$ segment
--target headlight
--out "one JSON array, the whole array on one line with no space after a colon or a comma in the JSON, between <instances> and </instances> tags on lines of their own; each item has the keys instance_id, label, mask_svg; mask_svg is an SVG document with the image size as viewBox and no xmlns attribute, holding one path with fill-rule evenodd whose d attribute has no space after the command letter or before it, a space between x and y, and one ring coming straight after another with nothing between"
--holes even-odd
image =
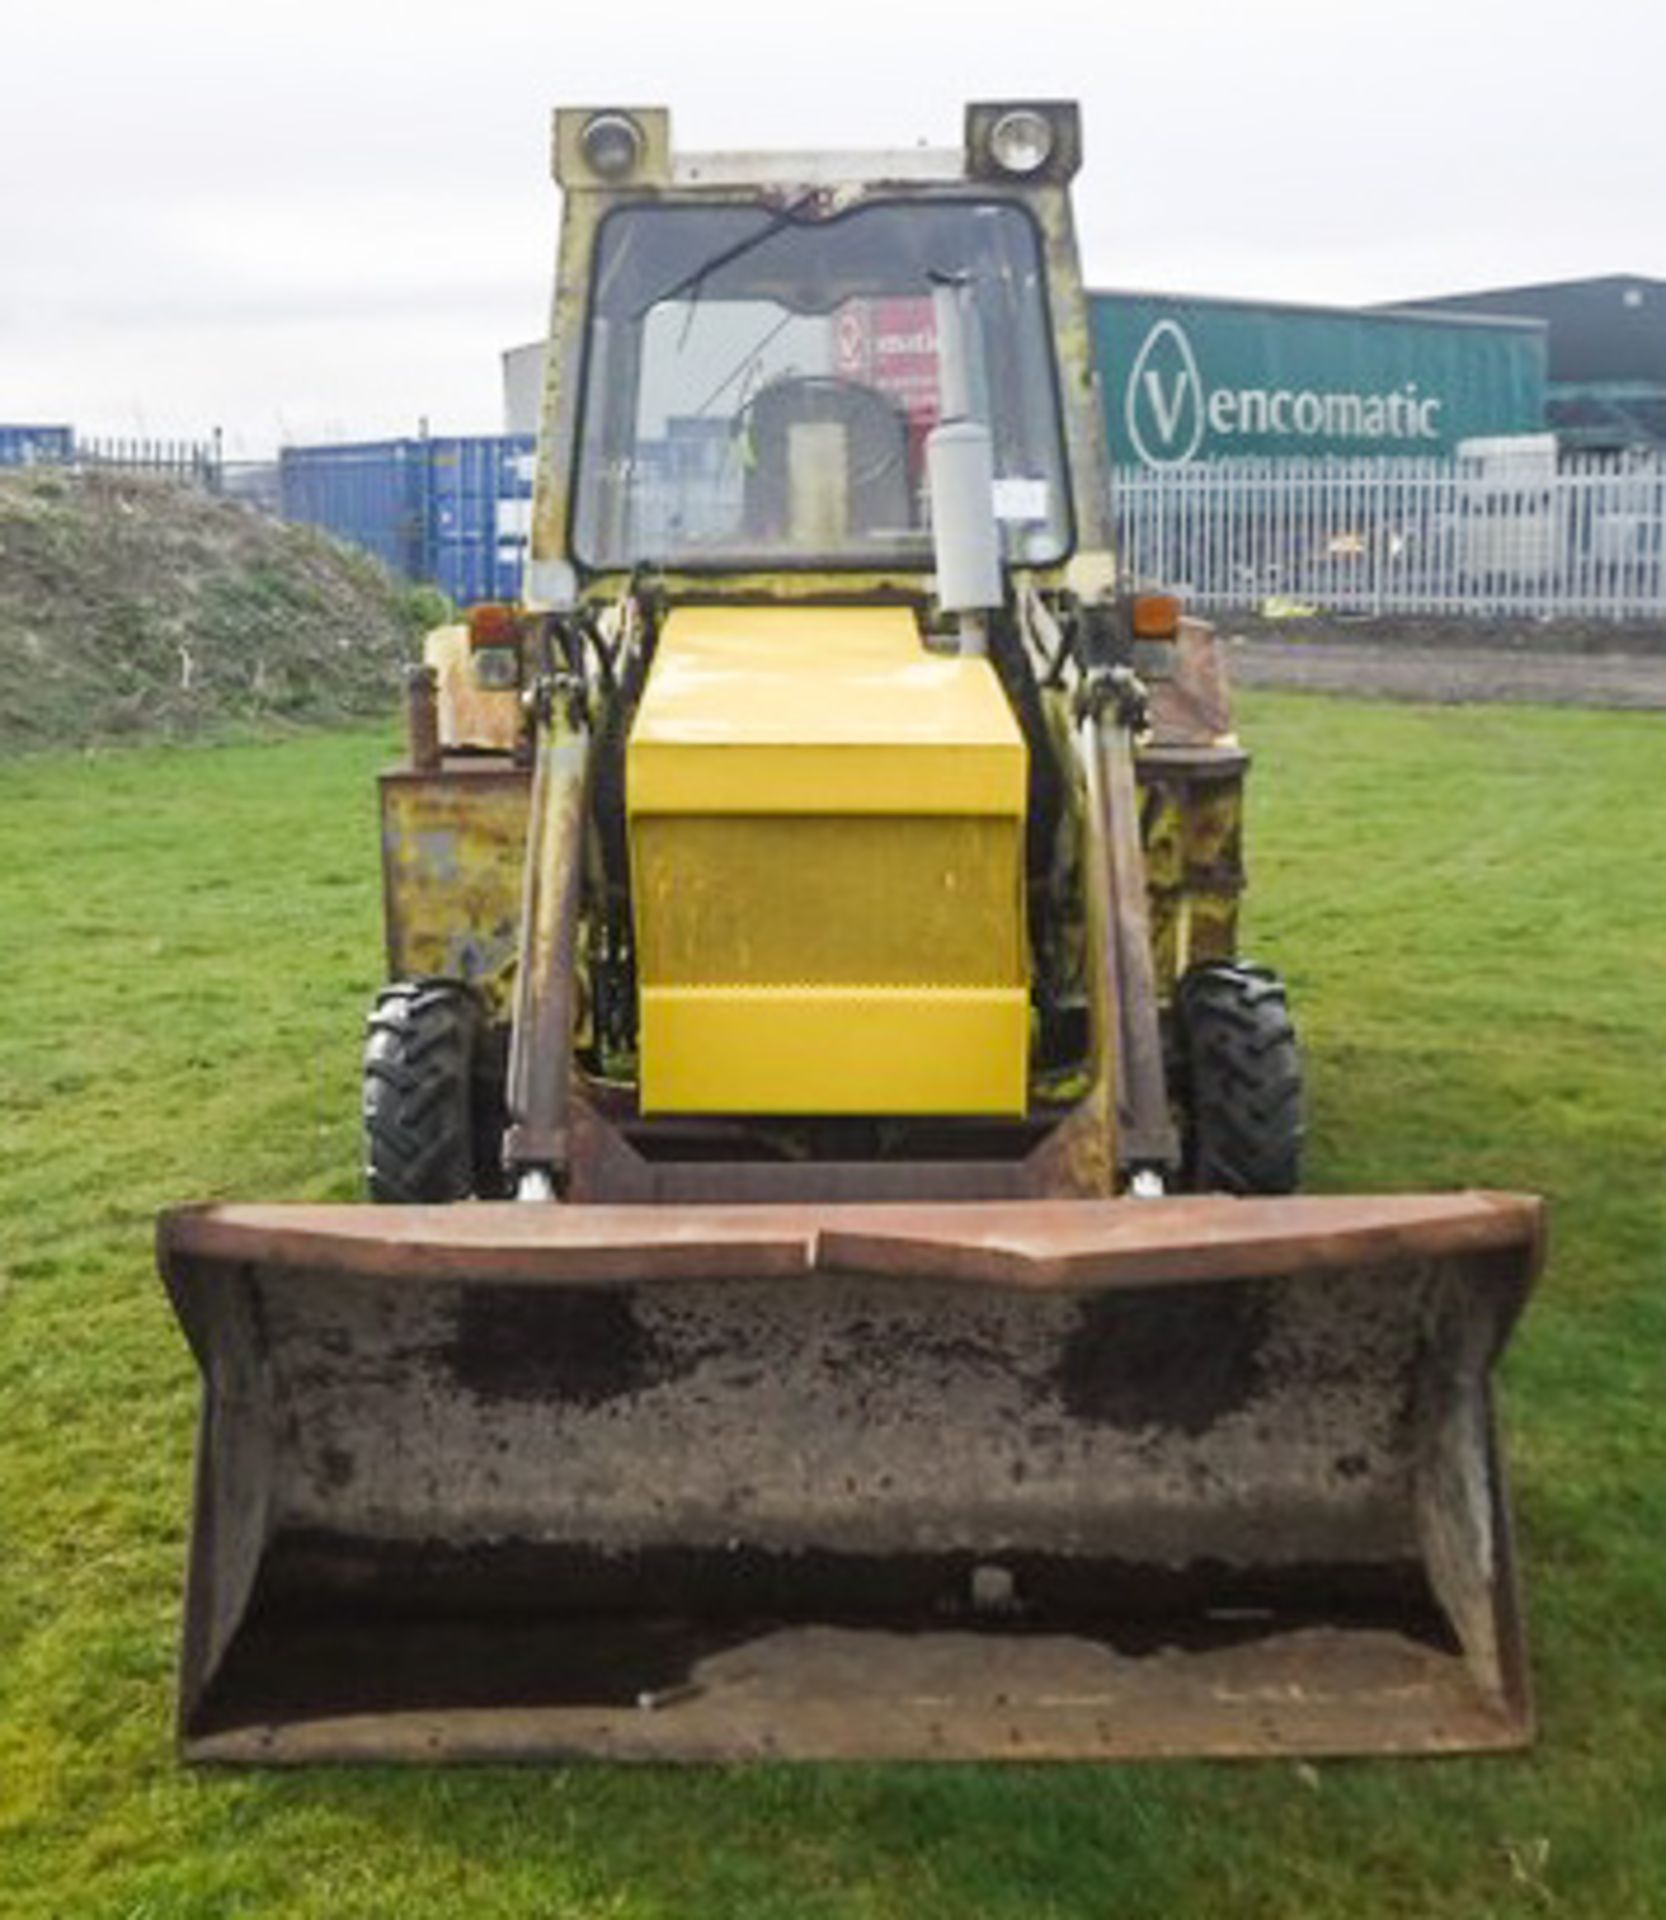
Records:
<instances>
[{"instance_id":1,"label":"headlight","mask_svg":"<svg viewBox=\"0 0 1666 1920\"><path fill-rule=\"evenodd\" d=\"M628 115L617 113L599 113L586 124L581 139L584 160L596 176L607 181L621 181L635 169L641 157L643 145L641 131Z\"/></svg>"},{"instance_id":2,"label":"headlight","mask_svg":"<svg viewBox=\"0 0 1666 1920\"><path fill-rule=\"evenodd\" d=\"M521 656L518 648L510 646L485 646L473 648L471 655L475 683L481 690L497 692L513 690L519 686L521 675Z\"/></svg>"},{"instance_id":3,"label":"headlight","mask_svg":"<svg viewBox=\"0 0 1666 1920\"><path fill-rule=\"evenodd\" d=\"M468 609L467 622L474 682L481 690L508 691L518 687L521 677L521 639L519 617L515 607L501 602L482 602Z\"/></svg>"},{"instance_id":4,"label":"headlight","mask_svg":"<svg viewBox=\"0 0 1666 1920\"><path fill-rule=\"evenodd\" d=\"M1044 115L1028 109L1017 109L1003 115L995 124L989 135L989 150L996 163L1007 172L1018 175L1032 175L1046 164L1053 150L1054 140L1052 127Z\"/></svg>"}]
</instances>

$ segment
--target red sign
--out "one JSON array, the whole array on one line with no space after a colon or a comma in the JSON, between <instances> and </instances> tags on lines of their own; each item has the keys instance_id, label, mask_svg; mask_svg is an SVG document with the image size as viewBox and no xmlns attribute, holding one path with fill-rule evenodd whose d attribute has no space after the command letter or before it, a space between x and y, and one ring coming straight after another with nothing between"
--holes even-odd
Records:
<instances>
[{"instance_id":1,"label":"red sign","mask_svg":"<svg viewBox=\"0 0 1666 1920\"><path fill-rule=\"evenodd\" d=\"M937 353L932 299L926 296L850 300L835 317L834 370L839 376L869 385L895 399L907 414L911 428L917 435L932 426L939 415Z\"/></svg>"}]
</instances>

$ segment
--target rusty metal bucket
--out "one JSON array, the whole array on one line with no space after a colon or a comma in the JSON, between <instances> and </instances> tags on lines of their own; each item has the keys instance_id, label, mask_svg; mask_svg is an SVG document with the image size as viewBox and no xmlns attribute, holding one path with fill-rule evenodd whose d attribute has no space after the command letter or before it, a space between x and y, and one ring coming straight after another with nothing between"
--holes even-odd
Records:
<instances>
[{"instance_id":1,"label":"rusty metal bucket","mask_svg":"<svg viewBox=\"0 0 1666 1920\"><path fill-rule=\"evenodd\" d=\"M182 1674L181 1731L186 1754L201 1760L855 1757L1010 1758L1442 1751L1513 1746L1530 1737L1530 1705L1488 1380L1539 1264L1539 1204L1511 1195L670 1209L538 1206L213 1208L163 1218L160 1263L206 1382Z\"/></svg>"}]
</instances>

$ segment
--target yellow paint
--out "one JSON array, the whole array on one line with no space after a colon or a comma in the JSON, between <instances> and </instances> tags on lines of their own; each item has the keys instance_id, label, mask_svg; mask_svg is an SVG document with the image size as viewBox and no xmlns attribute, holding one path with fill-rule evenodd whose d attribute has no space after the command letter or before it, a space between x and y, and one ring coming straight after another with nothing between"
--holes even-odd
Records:
<instances>
[{"instance_id":1,"label":"yellow paint","mask_svg":"<svg viewBox=\"0 0 1666 1920\"><path fill-rule=\"evenodd\" d=\"M1029 1019L1022 870L1026 769L1023 740L988 662L928 654L906 608L681 608L669 615L628 748L627 777L641 1003L642 1102L645 1112L1018 1114L1025 1110Z\"/></svg>"},{"instance_id":2,"label":"yellow paint","mask_svg":"<svg viewBox=\"0 0 1666 1920\"><path fill-rule=\"evenodd\" d=\"M999 816L756 815L729 815L643 816L633 826L634 883L638 906L640 977L650 983L831 985L855 980L867 985L1021 986L1024 979L1012 819ZM737 912L736 871L744 888L743 911Z\"/></svg>"},{"instance_id":3,"label":"yellow paint","mask_svg":"<svg viewBox=\"0 0 1666 1920\"><path fill-rule=\"evenodd\" d=\"M681 608L668 615L631 737L627 802L632 812L1023 813L1026 775L1023 741L988 661L926 652L913 615L907 608L735 608Z\"/></svg>"},{"instance_id":4,"label":"yellow paint","mask_svg":"<svg viewBox=\"0 0 1666 1920\"><path fill-rule=\"evenodd\" d=\"M1142 817L1152 946L1161 998L1167 1003L1180 977L1195 963L1233 958L1237 950L1237 906L1242 887L1242 784L1240 779L1194 779L1166 770L1160 773L1142 772Z\"/></svg>"},{"instance_id":5,"label":"yellow paint","mask_svg":"<svg viewBox=\"0 0 1666 1920\"><path fill-rule=\"evenodd\" d=\"M386 893L389 979L442 977L469 982L480 992L494 1020L506 1021L516 960L528 802L528 778L479 766L423 777L400 774L383 778L381 791L384 886Z\"/></svg>"},{"instance_id":6,"label":"yellow paint","mask_svg":"<svg viewBox=\"0 0 1666 1920\"><path fill-rule=\"evenodd\" d=\"M644 987L641 997L642 1104L647 1112L794 1114L1022 1113L1026 1094L1028 1007L1023 991L959 988L753 987Z\"/></svg>"}]
</instances>

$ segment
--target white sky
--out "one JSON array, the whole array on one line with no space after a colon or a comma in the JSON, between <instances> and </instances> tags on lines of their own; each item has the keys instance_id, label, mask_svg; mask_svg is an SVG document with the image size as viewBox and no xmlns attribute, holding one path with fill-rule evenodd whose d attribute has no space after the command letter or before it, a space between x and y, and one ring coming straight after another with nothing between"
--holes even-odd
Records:
<instances>
[{"instance_id":1,"label":"white sky","mask_svg":"<svg viewBox=\"0 0 1666 1920\"><path fill-rule=\"evenodd\" d=\"M454 0L445 7L376 1L4 0L0 43L0 421L69 421L85 432L197 435L220 423L233 454L261 455L281 441L410 432L425 413L436 432L497 430L499 350L542 332L557 208L547 169L548 112L555 103L670 104L678 147L954 144L965 99L1065 95L1083 101L1088 157L1076 196L1089 279L1098 284L1350 303L1601 272L1666 273L1666 0L1115 0L907 6L904 1Z\"/></svg>"}]
</instances>

